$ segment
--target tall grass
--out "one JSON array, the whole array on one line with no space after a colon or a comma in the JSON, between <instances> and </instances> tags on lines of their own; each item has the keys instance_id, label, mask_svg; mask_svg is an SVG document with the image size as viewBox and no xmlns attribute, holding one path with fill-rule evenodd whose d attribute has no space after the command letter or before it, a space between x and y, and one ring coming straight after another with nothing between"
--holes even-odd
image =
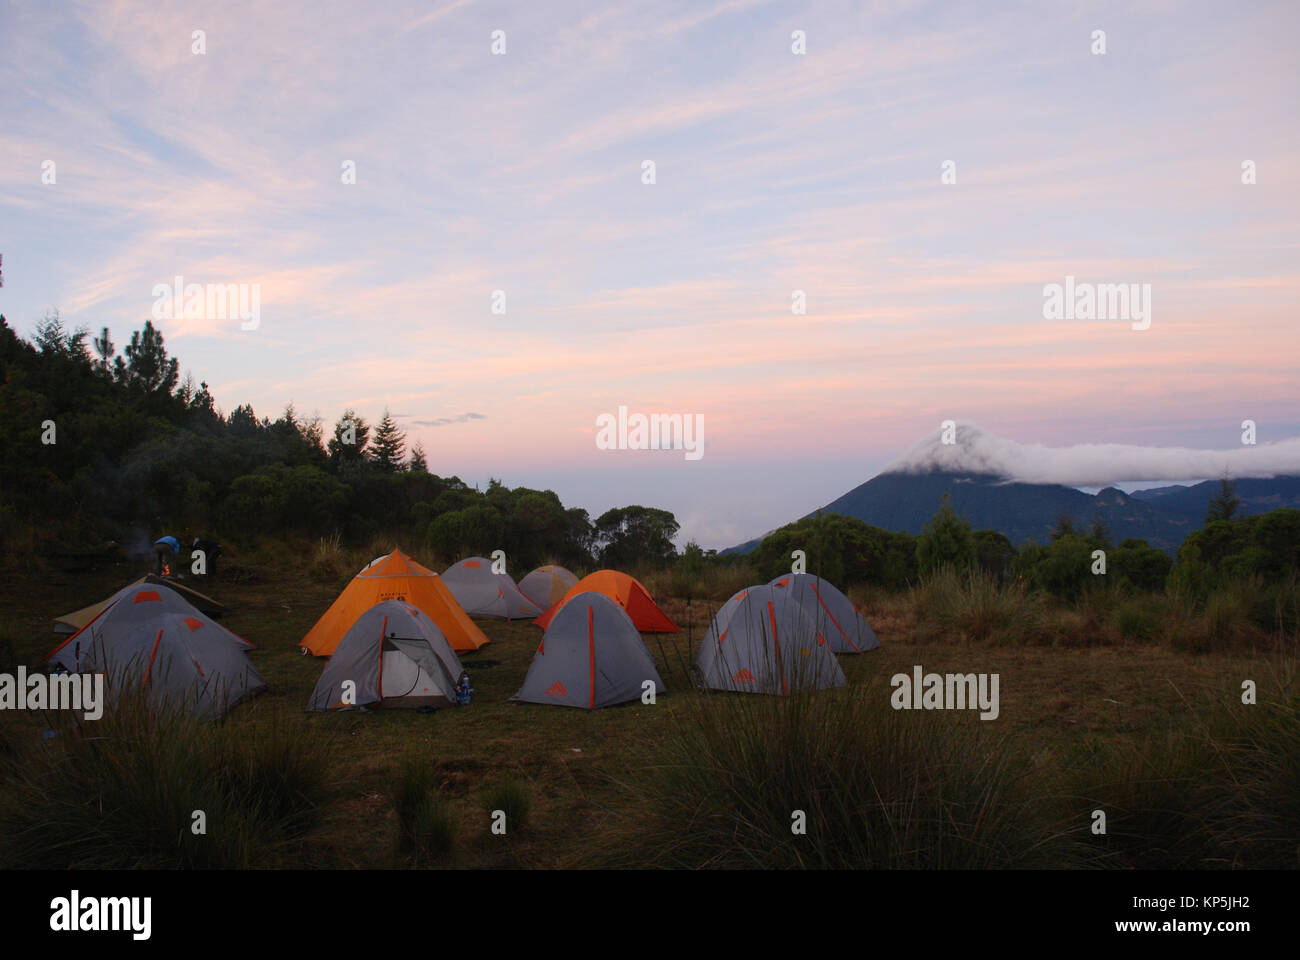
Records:
<instances>
[{"instance_id":1,"label":"tall grass","mask_svg":"<svg viewBox=\"0 0 1300 960\"><path fill-rule=\"evenodd\" d=\"M506 779L485 791L481 801L483 809L491 815L499 810L505 814L505 827L508 834L515 834L526 829L531 805L530 798L524 785L512 779Z\"/></svg>"},{"instance_id":2,"label":"tall grass","mask_svg":"<svg viewBox=\"0 0 1300 960\"><path fill-rule=\"evenodd\" d=\"M308 567L308 574L313 581L319 583L331 583L338 580L345 572L347 560L342 547L340 534L336 532L330 536L320 538Z\"/></svg>"},{"instance_id":3,"label":"tall grass","mask_svg":"<svg viewBox=\"0 0 1300 960\"><path fill-rule=\"evenodd\" d=\"M654 759L634 785L646 808L618 862L667 867L780 868L977 868L1050 866L1082 861L1080 850L1034 793L1034 769L1025 757L979 728L975 717L894 711L883 696L863 697L861 691L839 690L774 697L746 695L708 697L675 715ZM798 810L806 819L806 833L796 834Z\"/></svg>"},{"instance_id":4,"label":"tall grass","mask_svg":"<svg viewBox=\"0 0 1300 960\"><path fill-rule=\"evenodd\" d=\"M397 848L399 855L407 857L415 866L428 865L444 860L451 852L455 844L456 824L450 802L437 790L433 767L426 758L408 757L401 765L394 779L392 792L397 824Z\"/></svg>"},{"instance_id":5,"label":"tall grass","mask_svg":"<svg viewBox=\"0 0 1300 960\"><path fill-rule=\"evenodd\" d=\"M8 868L241 868L284 865L297 859L301 842L327 798L328 743L290 736L277 718L268 723L206 722L183 710L155 710L141 693L124 696L101 719L63 728L50 740L33 736L13 744L0 762L0 862Z\"/></svg>"},{"instance_id":6,"label":"tall grass","mask_svg":"<svg viewBox=\"0 0 1300 960\"><path fill-rule=\"evenodd\" d=\"M1093 843L1113 865L1171 869L1219 867L1300 868L1300 697L1295 694L1294 661L1284 661L1281 678L1261 687L1260 702L1248 706L1236 693L1193 708L1167 732L1132 745L1114 747L1072 757L1063 776L1064 792L1080 798L1079 817L1098 809L1106 813L1108 830Z\"/></svg>"},{"instance_id":7,"label":"tall grass","mask_svg":"<svg viewBox=\"0 0 1300 960\"><path fill-rule=\"evenodd\" d=\"M910 599L916 640L967 640L979 643L1021 643L1034 642L1041 638L1048 624L1043 599L1017 583L999 584L993 577L980 571L960 572L945 567L911 590Z\"/></svg>"},{"instance_id":8,"label":"tall grass","mask_svg":"<svg viewBox=\"0 0 1300 960\"><path fill-rule=\"evenodd\" d=\"M691 569L680 563L668 570L648 571L638 578L654 598L665 599L670 597L714 600L720 604L742 589L762 581L751 564L739 562L730 565L708 564L696 569Z\"/></svg>"},{"instance_id":9,"label":"tall grass","mask_svg":"<svg viewBox=\"0 0 1300 960\"><path fill-rule=\"evenodd\" d=\"M1203 697L1173 719L1167 732L1138 741L1092 741L1069 751L1032 754L1035 743L993 735L976 717L963 712L893 711L882 691L868 698L851 689L779 697L714 695L674 714L659 741L646 747L649 759L625 785L633 809L619 835L619 852L606 855L601 865L742 868L934 868L1135 867L1139 868L1300 867L1300 706L1293 660L1284 660L1275 679L1261 678L1259 704L1241 704L1239 696ZM1106 833L1093 834L1095 810L1106 814ZM806 816L806 834L794 833L797 810Z\"/></svg>"}]
</instances>

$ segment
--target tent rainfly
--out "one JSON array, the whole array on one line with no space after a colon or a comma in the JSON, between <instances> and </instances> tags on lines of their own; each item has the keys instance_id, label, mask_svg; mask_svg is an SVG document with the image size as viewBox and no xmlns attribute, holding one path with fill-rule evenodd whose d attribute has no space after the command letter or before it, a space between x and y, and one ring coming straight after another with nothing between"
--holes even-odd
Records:
<instances>
[{"instance_id":1,"label":"tent rainfly","mask_svg":"<svg viewBox=\"0 0 1300 960\"><path fill-rule=\"evenodd\" d=\"M702 642L695 662L703 687L715 690L786 695L793 691L843 686L847 683L826 639L788 591L765 585L740 590L720 608Z\"/></svg>"},{"instance_id":2,"label":"tent rainfly","mask_svg":"<svg viewBox=\"0 0 1300 960\"><path fill-rule=\"evenodd\" d=\"M348 630L362 614L378 603L392 599L405 601L417 607L434 621L454 650L461 652L476 650L490 641L472 621L437 574L417 563L398 549L380 560L372 563L358 573L299 644L315 656L330 656Z\"/></svg>"},{"instance_id":3,"label":"tent rainfly","mask_svg":"<svg viewBox=\"0 0 1300 960\"><path fill-rule=\"evenodd\" d=\"M441 707L454 705L456 684L463 668L438 626L415 606L395 599L379 603L363 613L343 636L326 666L309 702L308 710L321 711L378 705L384 707Z\"/></svg>"},{"instance_id":4,"label":"tent rainfly","mask_svg":"<svg viewBox=\"0 0 1300 960\"><path fill-rule=\"evenodd\" d=\"M638 699L651 683L657 696L666 691L650 653L627 612L603 593L588 591L570 598L553 617L534 656L522 687L511 699L515 701L571 706L589 710Z\"/></svg>"},{"instance_id":5,"label":"tent rainfly","mask_svg":"<svg viewBox=\"0 0 1300 960\"><path fill-rule=\"evenodd\" d=\"M146 584L162 585L177 593L192 606L209 617L219 618L225 611L224 605L212 598L172 579L165 579L151 573L135 581L127 586L140 586ZM70 634L77 632L98 615L112 599L111 597L58 617L54 622L53 631L57 633Z\"/></svg>"},{"instance_id":6,"label":"tent rainfly","mask_svg":"<svg viewBox=\"0 0 1300 960\"><path fill-rule=\"evenodd\" d=\"M266 683L245 654L253 645L214 622L167 587L153 583L126 587L110 598L97 616L48 655L47 662L70 672L104 672L106 685L118 694L138 683L154 704L190 708L207 717L219 716L244 699L266 689Z\"/></svg>"},{"instance_id":7,"label":"tent rainfly","mask_svg":"<svg viewBox=\"0 0 1300 960\"><path fill-rule=\"evenodd\" d=\"M480 557L471 557L449 567L442 575L443 581L469 616L493 617L503 619L531 619L541 615L542 609L525 596L507 573L493 573L491 560Z\"/></svg>"},{"instance_id":8,"label":"tent rainfly","mask_svg":"<svg viewBox=\"0 0 1300 960\"><path fill-rule=\"evenodd\" d=\"M556 565L545 565L535 569L520 580L518 584L519 590L541 610L545 610L562 600L567 591L578 582L578 578L566 568Z\"/></svg>"},{"instance_id":9,"label":"tent rainfly","mask_svg":"<svg viewBox=\"0 0 1300 960\"><path fill-rule=\"evenodd\" d=\"M680 632L680 628L657 606L644 586L630 575L615 570L600 570L585 577L568 590L560 602L551 606L534 622L545 629L560 608L572 597L590 591L602 593L619 604L630 616L639 632Z\"/></svg>"},{"instance_id":10,"label":"tent rainfly","mask_svg":"<svg viewBox=\"0 0 1300 960\"><path fill-rule=\"evenodd\" d=\"M771 581L770 586L790 592L797 603L827 639L835 653L860 653L879 648L880 642L870 625L849 599L831 583L812 574L802 573L782 575Z\"/></svg>"}]
</instances>

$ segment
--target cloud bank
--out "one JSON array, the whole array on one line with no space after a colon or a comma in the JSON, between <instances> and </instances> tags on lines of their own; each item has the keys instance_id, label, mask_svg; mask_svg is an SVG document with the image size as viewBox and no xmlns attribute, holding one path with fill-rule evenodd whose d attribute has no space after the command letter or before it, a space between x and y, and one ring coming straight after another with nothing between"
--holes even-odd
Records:
<instances>
[{"instance_id":1,"label":"cloud bank","mask_svg":"<svg viewBox=\"0 0 1300 960\"><path fill-rule=\"evenodd\" d=\"M472 420L479 420L486 419L485 415L473 412L469 412L455 417L445 418L440 418L432 420L416 420L411 422L416 426L435 427Z\"/></svg>"},{"instance_id":2,"label":"cloud bank","mask_svg":"<svg viewBox=\"0 0 1300 960\"><path fill-rule=\"evenodd\" d=\"M988 474L1031 483L1053 483L1079 487L1107 486L1123 482L1155 481L1176 482L1210 479L1226 475L1233 478L1253 478L1300 474L1300 437L1225 450L1211 450L1180 447L1152 447L1124 444L1082 444L1060 447L1020 443L990 434L969 423L957 422L954 443L944 444L942 429L934 431L883 472L918 473L936 469Z\"/></svg>"}]
</instances>

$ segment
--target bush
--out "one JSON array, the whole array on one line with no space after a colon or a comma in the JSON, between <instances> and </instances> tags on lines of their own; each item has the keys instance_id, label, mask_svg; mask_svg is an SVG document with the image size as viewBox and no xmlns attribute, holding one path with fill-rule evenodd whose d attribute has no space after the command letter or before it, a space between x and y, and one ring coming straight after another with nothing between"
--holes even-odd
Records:
<instances>
[{"instance_id":1,"label":"bush","mask_svg":"<svg viewBox=\"0 0 1300 960\"><path fill-rule=\"evenodd\" d=\"M1116 608L1113 615L1114 628L1124 640L1146 642L1153 640L1158 636L1163 620L1162 613L1152 597L1128 600Z\"/></svg>"},{"instance_id":2,"label":"bush","mask_svg":"<svg viewBox=\"0 0 1300 960\"><path fill-rule=\"evenodd\" d=\"M1015 563L1015 569L1033 588L1046 591L1059 599L1069 601L1078 600L1091 586L1105 586L1105 578L1092 573L1094 550L1101 549L1095 540L1072 533L1059 535L1049 546L1029 546L1022 551Z\"/></svg>"},{"instance_id":3,"label":"bush","mask_svg":"<svg viewBox=\"0 0 1300 960\"><path fill-rule=\"evenodd\" d=\"M947 494L943 495L939 511L927 522L916 542L916 553L919 574L923 579L947 567L963 572L972 566L976 559L976 546L970 523L956 513Z\"/></svg>"},{"instance_id":4,"label":"bush","mask_svg":"<svg viewBox=\"0 0 1300 960\"><path fill-rule=\"evenodd\" d=\"M1148 545L1144 540L1130 539L1125 541L1108 556L1108 574L1117 584L1137 590L1150 592L1163 590L1173 563L1172 558L1164 552Z\"/></svg>"}]
</instances>

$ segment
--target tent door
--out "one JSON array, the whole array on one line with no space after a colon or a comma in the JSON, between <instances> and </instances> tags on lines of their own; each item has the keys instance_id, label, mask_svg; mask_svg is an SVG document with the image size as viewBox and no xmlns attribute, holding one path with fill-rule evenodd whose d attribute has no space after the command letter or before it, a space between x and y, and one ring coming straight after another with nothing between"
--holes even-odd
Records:
<instances>
[{"instance_id":1,"label":"tent door","mask_svg":"<svg viewBox=\"0 0 1300 960\"><path fill-rule=\"evenodd\" d=\"M436 700L446 702L447 698L432 677L421 667L400 651L395 649L383 651L384 703L389 705L418 706L424 703L432 703Z\"/></svg>"}]
</instances>

